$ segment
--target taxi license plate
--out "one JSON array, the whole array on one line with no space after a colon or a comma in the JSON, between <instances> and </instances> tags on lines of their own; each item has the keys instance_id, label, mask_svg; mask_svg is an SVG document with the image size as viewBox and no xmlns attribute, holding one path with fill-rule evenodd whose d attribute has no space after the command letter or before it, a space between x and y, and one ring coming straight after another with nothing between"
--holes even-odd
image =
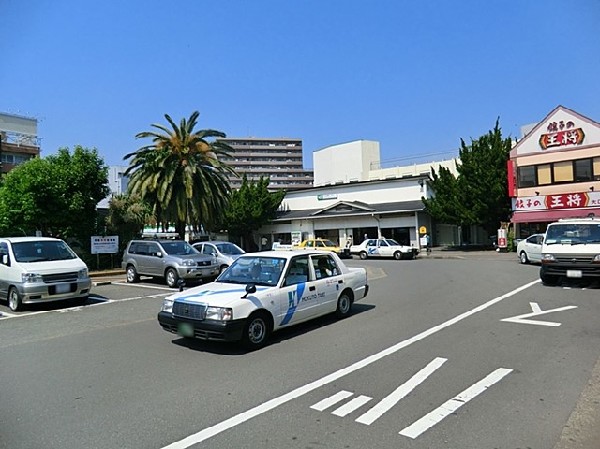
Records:
<instances>
[{"instance_id":1,"label":"taxi license plate","mask_svg":"<svg viewBox=\"0 0 600 449\"><path fill-rule=\"evenodd\" d=\"M178 326L178 334L184 337L193 337L194 335L194 329L192 325L188 323L179 323Z\"/></svg>"},{"instance_id":2,"label":"taxi license plate","mask_svg":"<svg viewBox=\"0 0 600 449\"><path fill-rule=\"evenodd\" d=\"M582 278L582 271L580 270L567 270L566 272L566 276L569 278Z\"/></svg>"}]
</instances>

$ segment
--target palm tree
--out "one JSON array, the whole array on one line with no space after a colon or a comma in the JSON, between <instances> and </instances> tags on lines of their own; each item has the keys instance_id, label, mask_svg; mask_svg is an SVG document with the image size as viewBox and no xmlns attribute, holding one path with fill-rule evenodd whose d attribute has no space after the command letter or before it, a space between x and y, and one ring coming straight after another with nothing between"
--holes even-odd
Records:
<instances>
[{"instance_id":1,"label":"palm tree","mask_svg":"<svg viewBox=\"0 0 600 449\"><path fill-rule=\"evenodd\" d=\"M147 131L138 133L135 138L152 138L152 143L124 156L124 160L131 159L130 164L124 175L131 175L128 188L130 193L139 195L153 206L153 211L158 222L163 224L174 223L176 232L184 236L186 224L192 224L196 229L201 226L207 229L220 222L231 192L227 176L235 173L232 168L217 159L218 155L228 156L234 150L223 142L213 139L227 137L224 133L212 129L194 131L199 114L196 110L187 120L183 118L178 127L168 114L164 115L171 128L158 124L150 125L162 132Z\"/></svg>"}]
</instances>

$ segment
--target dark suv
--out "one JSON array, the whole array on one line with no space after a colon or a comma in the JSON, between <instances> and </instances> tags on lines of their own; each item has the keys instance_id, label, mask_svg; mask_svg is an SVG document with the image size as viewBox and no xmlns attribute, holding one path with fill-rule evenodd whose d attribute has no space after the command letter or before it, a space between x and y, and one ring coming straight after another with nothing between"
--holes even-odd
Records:
<instances>
[{"instance_id":1,"label":"dark suv","mask_svg":"<svg viewBox=\"0 0 600 449\"><path fill-rule=\"evenodd\" d=\"M200 281L213 280L219 273L219 267L215 257L201 254L188 243L182 240L142 240L130 240L123 255L122 266L126 273L126 280L131 283L139 281L140 275L164 278L169 287L177 287L179 279Z\"/></svg>"}]
</instances>

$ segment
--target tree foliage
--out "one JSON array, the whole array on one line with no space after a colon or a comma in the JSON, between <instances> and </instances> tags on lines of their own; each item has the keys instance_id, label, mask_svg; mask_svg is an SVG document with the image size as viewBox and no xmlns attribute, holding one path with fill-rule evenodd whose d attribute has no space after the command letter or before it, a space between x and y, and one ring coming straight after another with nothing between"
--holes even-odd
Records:
<instances>
[{"instance_id":1,"label":"tree foliage","mask_svg":"<svg viewBox=\"0 0 600 449\"><path fill-rule=\"evenodd\" d=\"M42 158L35 158L16 167L7 174L0 189L0 232L4 235L34 235L36 231L41 231L42 235L50 235L66 239L76 238L86 242L97 230L96 204L109 194L107 168L95 149L90 150L80 146L75 146L72 154L67 147L59 149L57 154Z\"/></svg>"},{"instance_id":2,"label":"tree foliage","mask_svg":"<svg viewBox=\"0 0 600 449\"><path fill-rule=\"evenodd\" d=\"M209 230L222 221L223 210L226 208L231 190L227 176L234 173L233 169L217 159L218 155L228 155L233 149L223 142L211 139L226 137L224 133L210 129L195 131L199 112L195 110L188 119L183 118L179 125L175 124L169 115L165 114L169 127L158 124L152 124L159 132L151 131L138 133L135 138L151 138L152 143L126 155L124 159L131 159L130 164L125 174L130 174L129 193L140 196L145 202L151 205L157 222L165 227L172 222L179 234L184 235L186 224L191 224L197 229L202 228Z\"/></svg>"},{"instance_id":3,"label":"tree foliage","mask_svg":"<svg viewBox=\"0 0 600 449\"><path fill-rule=\"evenodd\" d=\"M231 237L242 240L242 245L247 249L251 249L251 240L252 232L257 230L276 217L276 213L285 195L285 191L270 192L268 189L269 182L269 178L261 178L257 181L248 181L246 175L244 175L240 189L232 192L229 205L224 214L224 225L228 230Z\"/></svg>"},{"instance_id":4,"label":"tree foliage","mask_svg":"<svg viewBox=\"0 0 600 449\"><path fill-rule=\"evenodd\" d=\"M446 168L440 168L439 175L432 169L432 180L429 185L434 195L431 199L423 199L427 212L438 222L459 225L480 225L490 234L494 234L500 223L509 219L511 208L510 200L507 193L507 162L511 148L511 139L502 137L498 119L493 130L467 145L462 138L459 154L460 162L457 166L457 178Z\"/></svg>"},{"instance_id":5,"label":"tree foliage","mask_svg":"<svg viewBox=\"0 0 600 449\"><path fill-rule=\"evenodd\" d=\"M108 215L106 219L107 227L107 234L112 235L119 235L121 245L124 246L130 240L140 236L145 224L149 222L152 215L151 207L144 202L138 196L122 194L124 195L115 195L110 201Z\"/></svg>"}]
</instances>

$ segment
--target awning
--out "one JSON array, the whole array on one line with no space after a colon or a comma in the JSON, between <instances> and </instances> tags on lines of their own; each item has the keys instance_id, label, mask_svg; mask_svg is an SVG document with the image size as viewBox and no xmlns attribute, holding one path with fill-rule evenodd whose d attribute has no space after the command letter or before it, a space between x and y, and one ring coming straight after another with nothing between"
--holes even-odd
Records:
<instances>
[{"instance_id":1,"label":"awning","mask_svg":"<svg viewBox=\"0 0 600 449\"><path fill-rule=\"evenodd\" d=\"M514 212L511 221L513 223L547 222L552 222L562 218L577 218L586 217L590 214L595 214L595 216L600 217L600 208L587 208L583 209L560 209L537 211L524 212L520 211Z\"/></svg>"}]
</instances>

